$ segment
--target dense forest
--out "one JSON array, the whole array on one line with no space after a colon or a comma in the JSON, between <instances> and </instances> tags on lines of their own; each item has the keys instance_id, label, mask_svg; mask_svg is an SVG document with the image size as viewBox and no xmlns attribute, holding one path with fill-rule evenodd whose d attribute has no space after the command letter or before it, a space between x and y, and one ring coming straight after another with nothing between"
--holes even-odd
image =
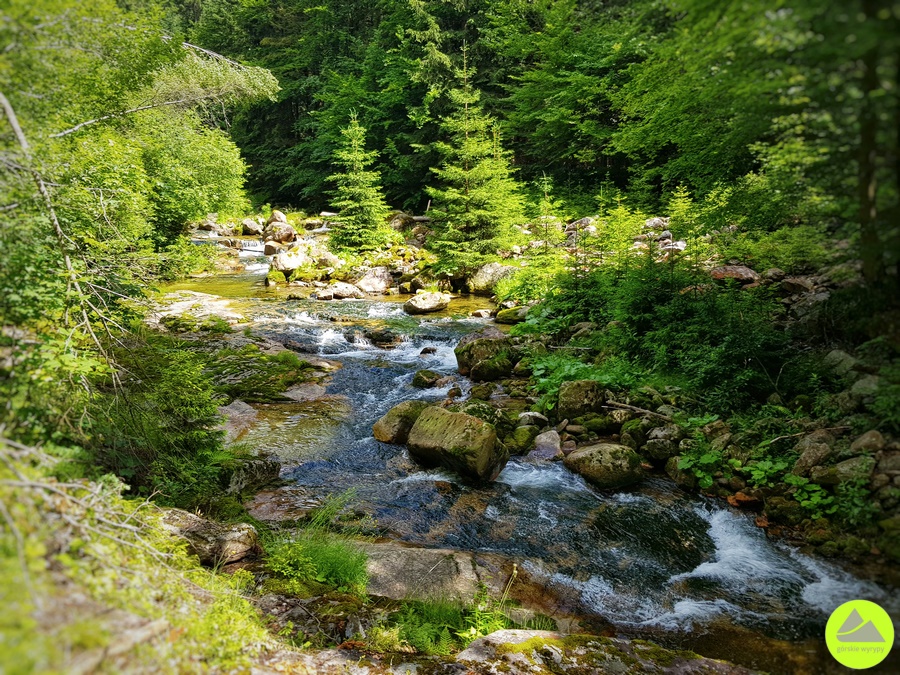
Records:
<instances>
[{"instance_id":1,"label":"dense forest","mask_svg":"<svg viewBox=\"0 0 900 675\"><path fill-rule=\"evenodd\" d=\"M350 322L328 300L406 297L404 318L369 326L378 308L357 321L369 345L388 350L417 337L406 316L438 312L449 321L485 320L483 331L459 341L453 373L417 370L412 388L448 387L441 399L378 412L374 438L394 449L436 407L485 425L502 458L471 472L477 483L493 481L510 457L526 456L555 433L553 459L605 489L574 457L600 445L622 448L640 469L692 495L753 513L758 527L818 558L835 558L882 585L897 585L900 531L900 6L874 0L829 3L797 0L10 0L0 5L0 594L0 672L11 672L316 672L358 661L310 662L309 652L343 643L348 654L446 660L495 630L561 628L542 613L520 621L508 607L519 566L498 589L481 585L468 604L369 597L364 542L382 533L353 491L325 498L291 525L266 521L247 505L265 483L245 476L273 470L259 449L229 431L236 410L265 411L302 387L329 387L334 352L315 352L244 318L222 298L178 296L181 314L167 308L185 280L244 271L238 251L259 245L268 266L256 285L271 307L293 301L326 323ZM197 525L246 548L247 568L181 535ZM310 619L287 621L264 603L271 596L311 602ZM642 673L650 666L637 638L624 662ZM343 624L330 632L328 610L337 604ZM582 632L616 636L614 630L583 622ZM458 459L434 461L465 476ZM724 647L699 654L726 659ZM688 658L674 650L658 660Z\"/></svg>"}]
</instances>

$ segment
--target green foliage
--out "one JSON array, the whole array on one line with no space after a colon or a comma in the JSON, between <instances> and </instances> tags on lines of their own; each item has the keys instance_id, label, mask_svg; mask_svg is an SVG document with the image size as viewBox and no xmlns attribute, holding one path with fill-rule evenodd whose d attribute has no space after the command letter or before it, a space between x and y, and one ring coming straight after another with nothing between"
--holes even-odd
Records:
<instances>
[{"instance_id":1,"label":"green foliage","mask_svg":"<svg viewBox=\"0 0 900 675\"><path fill-rule=\"evenodd\" d=\"M97 610L98 604L152 620L164 620L178 640L152 640L129 654L129 668L157 670L162 662L179 671L206 669L246 670L268 637L253 606L242 595L252 577L247 571L220 576L200 567L195 558L186 554L183 541L173 537L160 521L161 513L152 503L122 499L123 484L111 477L78 484L53 482L45 473L53 461L41 452L25 446L0 448L0 503L3 507L5 526L0 532L0 595L5 605L1 625L5 645L0 655L0 669L8 673L64 672L79 656L107 646L123 629ZM42 609L64 605L69 609L47 620Z\"/></svg>"},{"instance_id":2,"label":"green foliage","mask_svg":"<svg viewBox=\"0 0 900 675\"><path fill-rule=\"evenodd\" d=\"M834 500L835 516L840 522L849 528L859 528L871 524L879 513L878 507L871 497L868 487L869 482L868 477L858 477L841 483L836 487Z\"/></svg>"},{"instance_id":3,"label":"green foliage","mask_svg":"<svg viewBox=\"0 0 900 675\"><path fill-rule=\"evenodd\" d=\"M872 409L886 429L900 434L900 364L894 363L883 367L880 371L881 379L872 404Z\"/></svg>"},{"instance_id":4,"label":"green foliage","mask_svg":"<svg viewBox=\"0 0 900 675\"><path fill-rule=\"evenodd\" d=\"M368 581L367 564L367 555L351 541L330 531L335 519L355 495L351 491L327 500L315 514L308 525L302 529L297 537L275 541L266 547L267 568L288 583L281 585L280 590L306 596L310 584L325 584L340 591L364 597Z\"/></svg>"},{"instance_id":5,"label":"green foliage","mask_svg":"<svg viewBox=\"0 0 900 675\"><path fill-rule=\"evenodd\" d=\"M699 486L704 489L709 489L714 484L714 474L725 466L721 452L712 450L701 435L697 435L691 450L683 454L679 460L678 465L679 470L689 470L698 480Z\"/></svg>"},{"instance_id":6,"label":"green foliage","mask_svg":"<svg viewBox=\"0 0 900 675\"><path fill-rule=\"evenodd\" d=\"M779 476L791 465L789 461L782 459L764 459L748 464L746 468L749 475L749 482L754 486L759 487L763 486L767 487L771 487Z\"/></svg>"},{"instance_id":7,"label":"green foliage","mask_svg":"<svg viewBox=\"0 0 900 675\"><path fill-rule=\"evenodd\" d=\"M608 357L601 360L596 365L585 363L573 355L559 352L543 356L535 357L532 361L532 373L535 380L535 388L542 394L541 403L543 408L549 410L555 406L557 396L562 383L575 380L594 380L611 389L627 390L636 385L642 372L626 359L614 357Z\"/></svg>"},{"instance_id":8,"label":"green foliage","mask_svg":"<svg viewBox=\"0 0 900 675\"><path fill-rule=\"evenodd\" d=\"M818 519L828 515L835 514L838 510L834 497L823 488L807 478L788 473L784 478L784 482L794 488L793 498L803 506L810 514L813 519Z\"/></svg>"},{"instance_id":9,"label":"green foliage","mask_svg":"<svg viewBox=\"0 0 900 675\"><path fill-rule=\"evenodd\" d=\"M354 114L348 127L341 130L344 140L335 155L335 163L344 170L328 178L337 184L332 203L339 213L332 228L330 243L338 250L348 250L352 252L360 252L377 248L390 240L392 234L385 222L388 209L381 192L379 173L369 169L377 153L365 151L365 131Z\"/></svg>"},{"instance_id":10,"label":"green foliage","mask_svg":"<svg viewBox=\"0 0 900 675\"><path fill-rule=\"evenodd\" d=\"M203 370L203 361L191 353L176 349L170 339L152 338L144 343L133 339L127 351L119 352L119 360L129 373L122 390L112 388L97 400L92 410L91 450L98 464L126 480L134 491L140 494L157 493L157 500L166 504L190 507L202 503L218 493L223 470L233 462L233 455L224 448L218 406L221 401Z\"/></svg>"},{"instance_id":11,"label":"green foliage","mask_svg":"<svg viewBox=\"0 0 900 675\"><path fill-rule=\"evenodd\" d=\"M443 119L442 128L449 140L436 143L435 147L443 159L441 167L432 169L440 181L440 187L428 187L428 194L435 200L431 213L433 233L429 243L439 256L438 270L455 274L470 272L485 262L511 237L512 225L524 222L522 198L512 177L508 157L501 145L499 125L483 113L478 103L479 96L470 83L471 74L466 63L464 54L464 63L459 75L461 87L450 92L455 111Z\"/></svg>"},{"instance_id":12,"label":"green foliage","mask_svg":"<svg viewBox=\"0 0 900 675\"><path fill-rule=\"evenodd\" d=\"M821 228L809 226L793 226L779 229L773 232L741 233L724 246L723 254L724 258L735 258L756 269L762 270L774 267L789 273L797 273L817 271L831 258L825 235Z\"/></svg>"},{"instance_id":13,"label":"green foliage","mask_svg":"<svg viewBox=\"0 0 900 675\"><path fill-rule=\"evenodd\" d=\"M396 622L399 638L418 652L425 654L448 655L454 652L457 648L456 634L465 628L464 609L457 603L445 600L433 600L431 601L406 601L398 614L391 618Z\"/></svg>"}]
</instances>

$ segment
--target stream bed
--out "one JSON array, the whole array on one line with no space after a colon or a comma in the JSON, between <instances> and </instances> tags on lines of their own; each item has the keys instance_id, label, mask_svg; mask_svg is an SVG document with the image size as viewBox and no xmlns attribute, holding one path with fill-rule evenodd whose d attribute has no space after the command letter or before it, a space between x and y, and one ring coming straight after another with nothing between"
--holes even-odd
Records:
<instances>
[{"instance_id":1,"label":"stream bed","mask_svg":"<svg viewBox=\"0 0 900 675\"><path fill-rule=\"evenodd\" d=\"M600 492L558 463L530 464L514 456L494 483L472 486L447 471L418 469L402 447L376 442L370 426L392 406L406 399L443 400L450 389L413 389L412 376L421 367L455 375L454 345L461 337L482 327L489 320L469 318L470 311L490 305L484 298L455 298L447 311L415 318L403 313L401 298L323 302L287 299L288 291L264 287L265 259L247 255L244 273L187 281L166 290L193 290L234 299L233 306L253 321L253 331L343 364L333 375L324 398L301 403L257 405L259 420L238 439L283 461L281 501L295 502L298 512L330 495L354 489L356 509L368 516L383 537L416 545L504 555L514 560L528 577L567 602L570 612L627 637L640 637L772 672L807 673L842 671L824 650L823 628L830 612L844 601L864 598L880 603L893 615L900 614L900 598L891 591L766 537L749 516L720 502L686 494L665 478L652 478L627 492ZM404 341L392 350L374 347L352 328L383 327L404 335ZM873 672L896 672L895 654ZM456 375L465 395L469 381Z\"/></svg>"}]
</instances>

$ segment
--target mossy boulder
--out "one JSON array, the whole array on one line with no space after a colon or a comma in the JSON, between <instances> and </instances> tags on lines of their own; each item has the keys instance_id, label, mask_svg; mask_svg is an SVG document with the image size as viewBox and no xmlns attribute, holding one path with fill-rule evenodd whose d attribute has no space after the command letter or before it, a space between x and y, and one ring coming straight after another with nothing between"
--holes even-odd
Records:
<instances>
[{"instance_id":1,"label":"mossy boulder","mask_svg":"<svg viewBox=\"0 0 900 675\"><path fill-rule=\"evenodd\" d=\"M435 387L437 383L443 376L439 373L432 370L424 369L416 372L411 383L413 387L420 388L430 388Z\"/></svg>"},{"instance_id":2,"label":"mossy boulder","mask_svg":"<svg viewBox=\"0 0 900 675\"><path fill-rule=\"evenodd\" d=\"M500 310L495 317L495 321L498 323L511 325L525 322L528 309L527 307L515 307L508 309Z\"/></svg>"},{"instance_id":3,"label":"mossy boulder","mask_svg":"<svg viewBox=\"0 0 900 675\"><path fill-rule=\"evenodd\" d=\"M493 382L510 376L514 365L506 353L502 353L489 359L477 362L471 369L469 375L472 380L478 382Z\"/></svg>"},{"instance_id":4,"label":"mossy boulder","mask_svg":"<svg viewBox=\"0 0 900 675\"><path fill-rule=\"evenodd\" d=\"M797 526L805 519L807 515L802 505L795 500L783 497L774 496L766 499L764 511L766 516L772 521L792 526Z\"/></svg>"},{"instance_id":5,"label":"mossy boulder","mask_svg":"<svg viewBox=\"0 0 900 675\"><path fill-rule=\"evenodd\" d=\"M483 337L464 338L454 350L457 359L459 372L463 375L469 375L473 367L481 362L488 361L497 357L508 357L512 349L512 343L510 339L498 331L492 332L482 333Z\"/></svg>"},{"instance_id":6,"label":"mossy boulder","mask_svg":"<svg viewBox=\"0 0 900 675\"><path fill-rule=\"evenodd\" d=\"M509 457L507 450L497 439L497 435L493 426L469 414L453 412L437 407L429 407L419 415L409 433L407 443L410 454L415 460L428 467L443 466L471 478L486 481L495 479L506 464Z\"/></svg>"},{"instance_id":7,"label":"mossy boulder","mask_svg":"<svg viewBox=\"0 0 900 675\"><path fill-rule=\"evenodd\" d=\"M502 437L513 430L515 423L507 417L504 411L487 402L480 400L470 400L450 409L455 412L461 412L478 418L494 426L500 437Z\"/></svg>"},{"instance_id":8,"label":"mossy boulder","mask_svg":"<svg viewBox=\"0 0 900 675\"><path fill-rule=\"evenodd\" d=\"M513 432L505 437L503 441L511 455L525 455L529 453L534 446L535 439L540 432L539 427L532 425L518 426Z\"/></svg>"},{"instance_id":9,"label":"mossy boulder","mask_svg":"<svg viewBox=\"0 0 900 675\"><path fill-rule=\"evenodd\" d=\"M605 489L621 488L639 482L644 476L639 456L630 448L623 445L608 443L602 443L578 449L567 456L564 461L566 467L579 474L598 487Z\"/></svg>"},{"instance_id":10,"label":"mossy boulder","mask_svg":"<svg viewBox=\"0 0 900 675\"><path fill-rule=\"evenodd\" d=\"M429 405L425 401L409 400L396 405L373 425L373 434L376 439L382 442L396 444L406 443L411 429L418 418Z\"/></svg>"},{"instance_id":11,"label":"mossy boulder","mask_svg":"<svg viewBox=\"0 0 900 675\"><path fill-rule=\"evenodd\" d=\"M604 391L598 382L591 380L579 380L562 383L559 390L557 406L557 415L560 420L567 419L573 419L591 413L597 413L603 411L604 397Z\"/></svg>"}]
</instances>

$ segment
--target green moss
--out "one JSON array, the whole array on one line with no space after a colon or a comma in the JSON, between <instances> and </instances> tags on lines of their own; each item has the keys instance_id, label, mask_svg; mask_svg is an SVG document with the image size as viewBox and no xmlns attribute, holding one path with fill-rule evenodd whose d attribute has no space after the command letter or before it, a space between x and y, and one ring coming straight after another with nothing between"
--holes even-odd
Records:
<instances>
[{"instance_id":1,"label":"green moss","mask_svg":"<svg viewBox=\"0 0 900 675\"><path fill-rule=\"evenodd\" d=\"M170 333L183 333L196 332L200 325L196 318L188 314L183 314L179 315L173 315L165 316L160 319L160 324L166 328Z\"/></svg>"},{"instance_id":2,"label":"green moss","mask_svg":"<svg viewBox=\"0 0 900 675\"><path fill-rule=\"evenodd\" d=\"M635 654L641 658L650 660L655 664L665 668L671 667L679 660L695 660L701 658L698 654L687 650L669 650L647 641L636 639L631 641L635 647Z\"/></svg>"}]
</instances>

